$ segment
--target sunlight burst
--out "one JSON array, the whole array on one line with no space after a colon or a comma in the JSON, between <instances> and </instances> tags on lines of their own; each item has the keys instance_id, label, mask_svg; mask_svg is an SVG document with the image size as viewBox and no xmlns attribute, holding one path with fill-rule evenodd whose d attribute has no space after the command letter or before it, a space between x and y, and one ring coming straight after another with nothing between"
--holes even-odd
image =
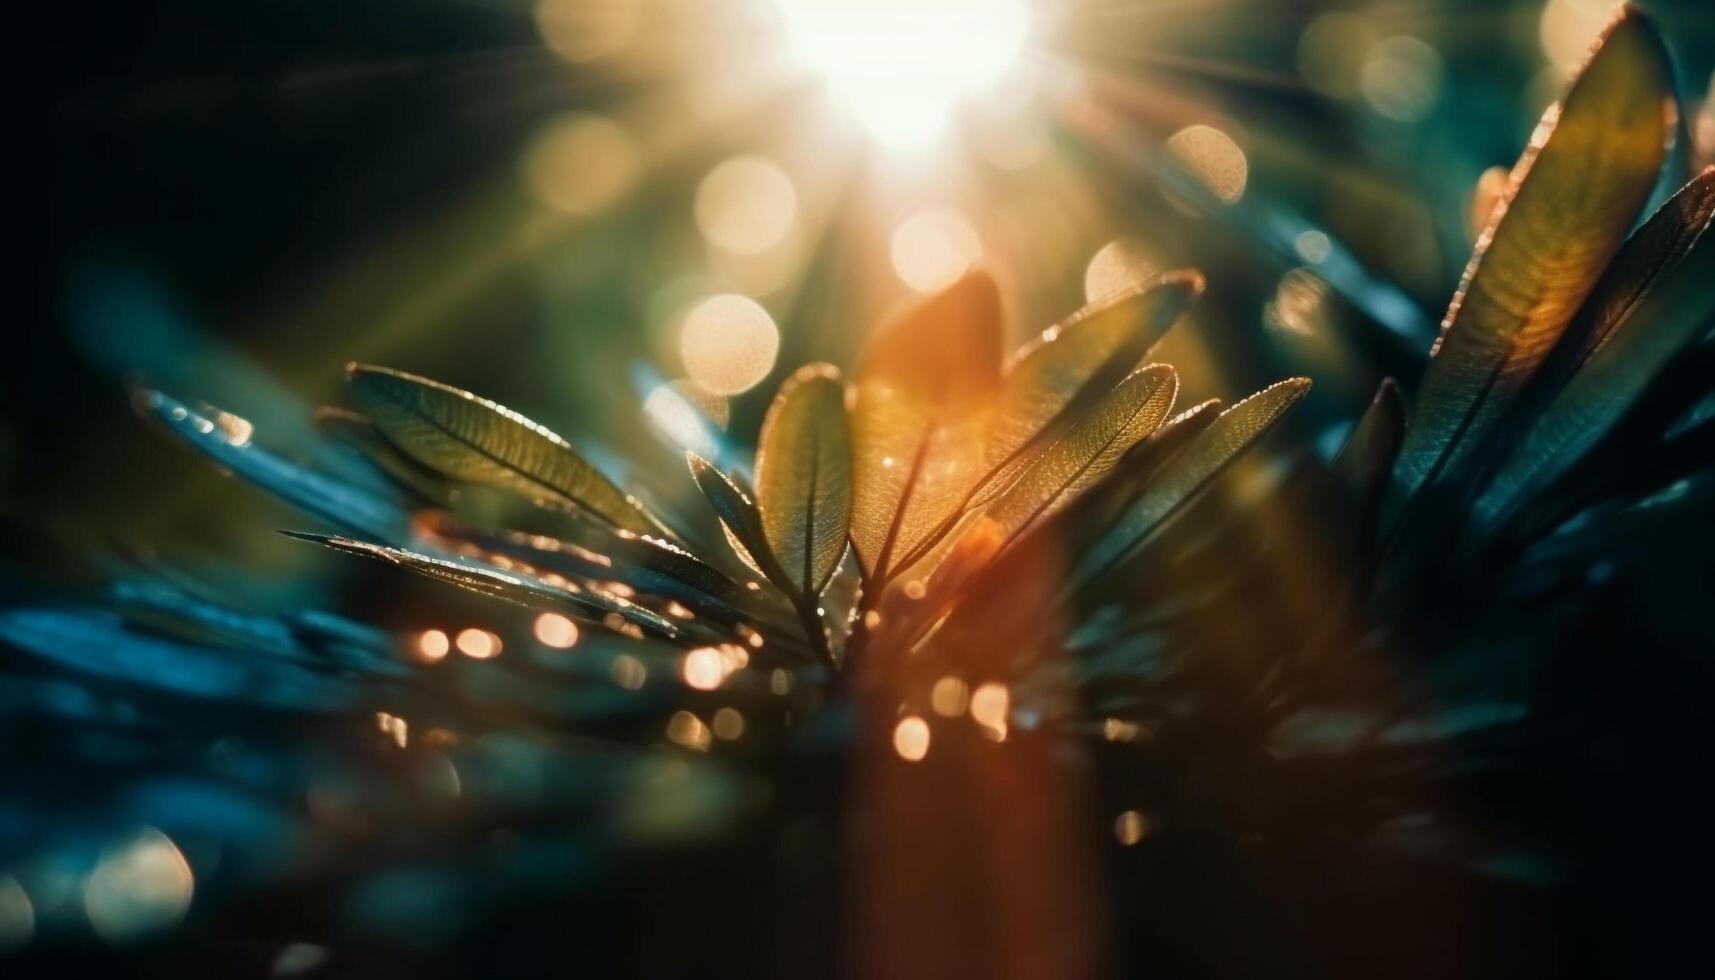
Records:
<instances>
[{"instance_id":1,"label":"sunlight burst","mask_svg":"<svg viewBox=\"0 0 1715 980\"><path fill-rule=\"evenodd\" d=\"M904 149L925 145L941 134L958 102L997 81L1019 59L1031 29L1031 15L1025 0L775 0L784 18L789 49L796 62L826 78L831 94L885 146Z\"/></svg>"}]
</instances>

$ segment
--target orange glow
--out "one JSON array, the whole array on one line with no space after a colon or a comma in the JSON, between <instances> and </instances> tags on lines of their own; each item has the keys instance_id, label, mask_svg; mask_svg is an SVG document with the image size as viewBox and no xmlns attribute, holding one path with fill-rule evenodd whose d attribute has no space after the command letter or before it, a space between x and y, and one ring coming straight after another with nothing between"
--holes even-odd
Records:
<instances>
[{"instance_id":1,"label":"orange glow","mask_svg":"<svg viewBox=\"0 0 1715 980\"><path fill-rule=\"evenodd\" d=\"M916 716L907 716L896 724L893 734L893 743L896 753L904 760L913 762L922 760L927 754L930 746L930 730L926 720Z\"/></svg>"},{"instance_id":2,"label":"orange glow","mask_svg":"<svg viewBox=\"0 0 1715 980\"><path fill-rule=\"evenodd\" d=\"M970 697L970 712L973 718L984 730L986 734L998 740L1003 739L1007 732L1007 723L1010 701L1009 691L1006 686L998 683L986 683L976 689Z\"/></svg>"},{"instance_id":3,"label":"orange glow","mask_svg":"<svg viewBox=\"0 0 1715 980\"><path fill-rule=\"evenodd\" d=\"M725 678L728 672L726 659L719 650L713 647L702 647L687 652L683 658L681 671L685 683L695 689L709 691L718 688Z\"/></svg>"},{"instance_id":4,"label":"orange glow","mask_svg":"<svg viewBox=\"0 0 1715 980\"><path fill-rule=\"evenodd\" d=\"M436 629L432 629L421 632L416 643L416 651L418 656L422 661L432 663L444 659L450 651L451 644L446 632Z\"/></svg>"},{"instance_id":5,"label":"orange glow","mask_svg":"<svg viewBox=\"0 0 1715 980\"><path fill-rule=\"evenodd\" d=\"M487 659L495 657L501 652L502 644L498 636L484 630L473 628L467 628L458 633L455 643L460 652L474 659Z\"/></svg>"},{"instance_id":6,"label":"orange glow","mask_svg":"<svg viewBox=\"0 0 1715 980\"><path fill-rule=\"evenodd\" d=\"M545 646L561 649L571 648L579 640L579 632L575 623L567 617L553 613L542 613L535 621L533 630L537 640Z\"/></svg>"}]
</instances>

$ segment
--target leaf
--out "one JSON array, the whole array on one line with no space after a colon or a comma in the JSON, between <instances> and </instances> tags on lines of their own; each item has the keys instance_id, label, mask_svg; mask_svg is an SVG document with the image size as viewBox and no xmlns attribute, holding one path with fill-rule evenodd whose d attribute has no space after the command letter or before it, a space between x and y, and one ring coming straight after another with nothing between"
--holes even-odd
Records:
<instances>
[{"instance_id":1,"label":"leaf","mask_svg":"<svg viewBox=\"0 0 1715 980\"><path fill-rule=\"evenodd\" d=\"M1079 587L1107 571L1144 543L1150 533L1241 453L1270 430L1286 412L1310 389L1308 378L1292 378L1269 386L1223 412L1190 444L1162 468L1140 496L1125 511L1115 526L1083 556L1072 575L1073 588Z\"/></svg>"},{"instance_id":2,"label":"leaf","mask_svg":"<svg viewBox=\"0 0 1715 980\"><path fill-rule=\"evenodd\" d=\"M1478 502L1479 512L1492 519L1519 506L1570 471L1625 415L1671 359L1699 337L1715 317L1715 238L1715 168L1710 168L1675 195L1628 242L1583 315L1577 351L1582 364L1537 419Z\"/></svg>"},{"instance_id":3,"label":"leaf","mask_svg":"<svg viewBox=\"0 0 1715 980\"><path fill-rule=\"evenodd\" d=\"M438 506L446 506L453 493L446 479L440 474L420 464L395 448L379 431L372 420L362 414L331 406L321 406L316 409L314 420L320 430L350 446L386 478L390 485L400 489L423 502Z\"/></svg>"},{"instance_id":4,"label":"leaf","mask_svg":"<svg viewBox=\"0 0 1715 980\"><path fill-rule=\"evenodd\" d=\"M347 378L354 395L386 438L409 456L432 469L457 479L503 487L537 500L583 510L617 528L644 534L667 535L660 522L580 455L562 437L509 409L461 390L391 369L354 364L347 366Z\"/></svg>"},{"instance_id":5,"label":"leaf","mask_svg":"<svg viewBox=\"0 0 1715 980\"><path fill-rule=\"evenodd\" d=\"M1365 511L1379 500L1386 487L1401 445L1406 425L1404 404L1398 388L1390 377L1382 381L1372 401L1354 427L1333 462L1333 468Z\"/></svg>"},{"instance_id":6,"label":"leaf","mask_svg":"<svg viewBox=\"0 0 1715 980\"><path fill-rule=\"evenodd\" d=\"M765 614L755 601L755 595L690 554L658 539L584 525L572 541L509 530L494 530L470 525L440 513L419 522L438 544L444 541L448 550L460 553L469 548L522 564L538 572L548 572L583 582L618 581L644 594L680 603L694 614L725 626L743 625ZM489 565L504 565L503 561L483 557Z\"/></svg>"},{"instance_id":7,"label":"leaf","mask_svg":"<svg viewBox=\"0 0 1715 980\"><path fill-rule=\"evenodd\" d=\"M747 567L772 581L777 579L768 570L774 563L768 547L759 512L752 500L736 483L703 457L688 451L686 458L694 480L717 514L730 546Z\"/></svg>"},{"instance_id":8,"label":"leaf","mask_svg":"<svg viewBox=\"0 0 1715 980\"><path fill-rule=\"evenodd\" d=\"M1060 515L1058 522L1080 530L1104 531L1117 521L1124 509L1162 467L1206 430L1220 415L1222 404L1220 399L1208 399L1168 420L1146 439L1129 450L1107 477L1091 488ZM1089 539L1090 534L1080 534L1080 541Z\"/></svg>"},{"instance_id":9,"label":"leaf","mask_svg":"<svg viewBox=\"0 0 1715 980\"><path fill-rule=\"evenodd\" d=\"M1109 473L1128 451L1156 430L1169 413L1177 390L1177 376L1170 366L1155 364L1133 372L1079 420L1058 440L1043 451L1007 492L964 524L958 541L929 578L919 608L920 615L939 616L969 581L982 588L1003 575L1000 565L1023 563L1033 566L1024 573L1041 572L1042 551L1008 562L1008 549L1040 527Z\"/></svg>"},{"instance_id":10,"label":"leaf","mask_svg":"<svg viewBox=\"0 0 1715 980\"><path fill-rule=\"evenodd\" d=\"M1107 475L1131 448L1156 431L1171 410L1179 382L1171 366L1156 364L1133 372L1039 455L1015 483L988 508L984 515L1001 527L1002 547L1055 512Z\"/></svg>"},{"instance_id":11,"label":"leaf","mask_svg":"<svg viewBox=\"0 0 1715 980\"><path fill-rule=\"evenodd\" d=\"M408 516L390 501L283 459L253 443L251 423L239 417L213 409L199 411L158 391L139 389L132 397L137 409L153 417L216 464L258 486L303 511L334 526L380 540L403 541L407 530Z\"/></svg>"},{"instance_id":12,"label":"leaf","mask_svg":"<svg viewBox=\"0 0 1715 980\"><path fill-rule=\"evenodd\" d=\"M868 348L855 379L851 423L854 475L851 538L867 577L883 585L902 567L896 560L930 547L957 513L982 474L983 434L988 410L1000 384L1002 328L998 291L991 277L978 271L886 324Z\"/></svg>"},{"instance_id":13,"label":"leaf","mask_svg":"<svg viewBox=\"0 0 1715 980\"><path fill-rule=\"evenodd\" d=\"M851 448L844 402L844 387L834 366L814 363L798 370L784 385L768 411L761 430L756 465L757 506L768 547L785 580L776 582L790 593L803 598L819 596L845 553L852 511Z\"/></svg>"},{"instance_id":14,"label":"leaf","mask_svg":"<svg viewBox=\"0 0 1715 980\"><path fill-rule=\"evenodd\" d=\"M1648 198L1663 161L1671 125L1670 76L1664 48L1644 17L1628 7L1610 28L1562 101L1548 109L1510 178L1507 195L1483 233L1450 308L1421 385L1396 469L1403 500L1462 465L1461 446L1475 446L1537 369L1592 288Z\"/></svg>"},{"instance_id":15,"label":"leaf","mask_svg":"<svg viewBox=\"0 0 1715 980\"><path fill-rule=\"evenodd\" d=\"M533 576L508 572L482 564L435 556L343 537L295 531L280 532L290 537L316 543L347 553L384 561L436 580L499 599L533 608L574 614L585 621L616 628L621 620L662 639L681 639L688 631L654 612L618 596L602 591L569 589L551 585Z\"/></svg>"},{"instance_id":16,"label":"leaf","mask_svg":"<svg viewBox=\"0 0 1715 980\"><path fill-rule=\"evenodd\" d=\"M1066 321L1050 329L1017 353L1005 376L1000 402L985 448L986 473L969 506L979 506L1003 492L1029 464L1032 457L1140 363L1152 347L1202 292L1205 280L1196 271L1182 270L1153 278L1084 308Z\"/></svg>"}]
</instances>

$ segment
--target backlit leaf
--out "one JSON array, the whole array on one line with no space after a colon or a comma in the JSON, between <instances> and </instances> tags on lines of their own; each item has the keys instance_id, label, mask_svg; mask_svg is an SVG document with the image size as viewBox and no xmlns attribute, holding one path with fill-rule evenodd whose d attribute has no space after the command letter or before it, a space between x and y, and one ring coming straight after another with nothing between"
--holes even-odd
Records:
<instances>
[{"instance_id":1,"label":"backlit leaf","mask_svg":"<svg viewBox=\"0 0 1715 980\"><path fill-rule=\"evenodd\" d=\"M1153 364L1128 376L1034 460L1017 481L985 511L985 516L999 524L1004 537L1003 545L1065 506L1072 499L1107 475L1130 449L1154 432L1169 414L1177 391L1177 376L1170 366Z\"/></svg>"},{"instance_id":2,"label":"backlit leaf","mask_svg":"<svg viewBox=\"0 0 1715 980\"><path fill-rule=\"evenodd\" d=\"M1310 379L1296 378L1278 382L1238 403L1217 417L1213 423L1158 472L1141 495L1126 509L1115 526L1080 559L1072 578L1076 588L1110 569L1146 540L1151 532L1248 447L1267 432L1310 388Z\"/></svg>"},{"instance_id":3,"label":"backlit leaf","mask_svg":"<svg viewBox=\"0 0 1715 980\"><path fill-rule=\"evenodd\" d=\"M1016 353L1005 375L1002 394L985 450L985 475L970 505L978 506L999 495L1062 430L1140 364L1151 348L1205 288L1201 274L1188 270L1168 273L1116 293L1080 311L1046 332Z\"/></svg>"},{"instance_id":4,"label":"backlit leaf","mask_svg":"<svg viewBox=\"0 0 1715 980\"><path fill-rule=\"evenodd\" d=\"M949 289L913 307L883 327L867 351L855 377L851 424L854 475L851 535L855 551L870 579L885 583L898 568L897 558L922 552L960 509L982 472L985 414L999 388L1002 334L998 293L992 278L981 272L969 274Z\"/></svg>"},{"instance_id":5,"label":"backlit leaf","mask_svg":"<svg viewBox=\"0 0 1715 980\"><path fill-rule=\"evenodd\" d=\"M1526 500L1571 469L1621 418L1669 360L1693 341L1715 319L1715 234L1709 233L1715 214L1715 168L1711 168L1681 190L1626 245L1580 319L1578 355L1582 365L1548 405L1479 501L1479 509L1490 518Z\"/></svg>"},{"instance_id":6,"label":"backlit leaf","mask_svg":"<svg viewBox=\"0 0 1715 980\"><path fill-rule=\"evenodd\" d=\"M1646 201L1663 163L1673 114L1666 52L1643 16L1628 8L1606 33L1594 54L1561 101L1548 109L1510 178L1507 193L1482 235L1448 313L1420 389L1395 472L1406 497L1463 466L1462 446L1475 446L1535 372L1590 291Z\"/></svg>"},{"instance_id":7,"label":"backlit leaf","mask_svg":"<svg viewBox=\"0 0 1715 980\"><path fill-rule=\"evenodd\" d=\"M799 598L819 595L844 555L852 512L852 469L850 440L844 403L845 389L832 365L812 364L800 369L786 381L766 415L759 439L756 467L757 505L768 546L786 581L777 583Z\"/></svg>"},{"instance_id":8,"label":"backlit leaf","mask_svg":"<svg viewBox=\"0 0 1715 980\"><path fill-rule=\"evenodd\" d=\"M386 438L419 463L457 479L500 486L558 506L579 508L616 527L640 533L664 535L661 524L578 453L560 436L507 408L459 389L390 369L353 364L347 367L347 377L356 398Z\"/></svg>"}]
</instances>

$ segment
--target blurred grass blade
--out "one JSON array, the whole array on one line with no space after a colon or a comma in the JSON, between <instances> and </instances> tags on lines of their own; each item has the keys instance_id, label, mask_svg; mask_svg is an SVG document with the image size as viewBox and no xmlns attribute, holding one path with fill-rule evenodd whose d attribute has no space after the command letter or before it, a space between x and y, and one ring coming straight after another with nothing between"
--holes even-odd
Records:
<instances>
[{"instance_id":1,"label":"blurred grass blade","mask_svg":"<svg viewBox=\"0 0 1715 980\"><path fill-rule=\"evenodd\" d=\"M1715 169L1710 169L1677 194L1629 242L1587 310L1587 337L1581 338L1582 365L1548 405L1479 500L1479 511L1491 520L1519 507L1575 467L1630 409L1661 370L1715 321L1715 236L1710 230L1715 214Z\"/></svg>"},{"instance_id":2,"label":"blurred grass blade","mask_svg":"<svg viewBox=\"0 0 1715 980\"><path fill-rule=\"evenodd\" d=\"M693 452L687 452L686 459L694 480L717 514L730 546L744 564L759 575L774 581L776 576L770 573L774 563L768 547L759 512L752 500L742 489L707 460Z\"/></svg>"},{"instance_id":3,"label":"blurred grass blade","mask_svg":"<svg viewBox=\"0 0 1715 980\"><path fill-rule=\"evenodd\" d=\"M665 639L681 639L688 631L654 612L613 594L595 590L574 591L549 584L532 576L503 571L496 568L338 536L282 530L287 536L320 544L347 553L384 561L427 577L485 595L537 609L568 613L588 622L621 630L628 623L644 633Z\"/></svg>"},{"instance_id":4,"label":"blurred grass blade","mask_svg":"<svg viewBox=\"0 0 1715 980\"><path fill-rule=\"evenodd\" d=\"M1199 272L1184 270L1151 278L1084 308L1018 351L1009 366L985 452L986 472L969 506L981 506L1007 489L1041 449L1141 363L1148 352L1203 291L1204 281Z\"/></svg>"},{"instance_id":5,"label":"blurred grass blade","mask_svg":"<svg viewBox=\"0 0 1715 980\"><path fill-rule=\"evenodd\" d=\"M1562 100L1547 111L1510 178L1508 192L1479 241L1450 309L1423 379L1396 469L1404 502L1421 489L1461 469L1461 446L1476 446L1541 363L1596 282L1648 198L1663 162L1671 125L1669 66L1664 48L1646 19L1629 7L1610 28Z\"/></svg>"},{"instance_id":6,"label":"blurred grass blade","mask_svg":"<svg viewBox=\"0 0 1715 980\"><path fill-rule=\"evenodd\" d=\"M1177 377L1171 366L1156 364L1139 370L1128 376L1041 454L1006 492L990 505L983 515L1000 526L1002 548L1105 477L1129 450L1156 431L1171 410L1177 390Z\"/></svg>"},{"instance_id":7,"label":"blurred grass blade","mask_svg":"<svg viewBox=\"0 0 1715 980\"><path fill-rule=\"evenodd\" d=\"M501 486L538 500L583 510L615 527L643 534L666 535L661 524L556 434L521 415L485 399L433 381L389 369L355 364L347 367L347 377L355 397L389 441L421 464L456 479Z\"/></svg>"},{"instance_id":8,"label":"blurred grass blade","mask_svg":"<svg viewBox=\"0 0 1715 980\"><path fill-rule=\"evenodd\" d=\"M1377 503L1385 490L1402 442L1406 425L1405 407L1398 387L1390 377L1381 382L1373 399L1343 444L1332 465L1356 500L1366 509Z\"/></svg>"},{"instance_id":9,"label":"blurred grass blade","mask_svg":"<svg viewBox=\"0 0 1715 980\"><path fill-rule=\"evenodd\" d=\"M798 370L783 386L767 413L760 433L756 465L757 507L768 546L785 580L777 583L798 598L819 596L845 554L852 512L852 461L843 383L832 365L812 364Z\"/></svg>"},{"instance_id":10,"label":"blurred grass blade","mask_svg":"<svg viewBox=\"0 0 1715 980\"><path fill-rule=\"evenodd\" d=\"M1281 381L1241 401L1215 419L1213 423L1160 470L1139 497L1124 511L1116 525L1081 557L1070 579L1074 590L1107 571L1142 545L1150 533L1241 453L1270 430L1286 412L1310 389L1310 379L1295 378Z\"/></svg>"},{"instance_id":11,"label":"blurred grass blade","mask_svg":"<svg viewBox=\"0 0 1715 980\"><path fill-rule=\"evenodd\" d=\"M859 560L871 581L885 584L900 567L896 559L930 548L966 499L982 472L985 413L999 387L1003 329L997 288L987 273L972 274L885 325L870 345L856 374L851 420L854 477L851 538Z\"/></svg>"},{"instance_id":12,"label":"blurred grass blade","mask_svg":"<svg viewBox=\"0 0 1715 980\"><path fill-rule=\"evenodd\" d=\"M359 678L333 675L326 670L247 648L228 649L184 643L129 630L120 618L101 608L21 608L0 611L0 643L97 681L104 689L117 687L133 698L144 692L203 702L214 698L239 704L252 713L260 709L320 713L344 712L359 703L366 693Z\"/></svg>"},{"instance_id":13,"label":"blurred grass blade","mask_svg":"<svg viewBox=\"0 0 1715 980\"><path fill-rule=\"evenodd\" d=\"M251 442L253 430L246 420L214 409L199 411L160 392L141 388L133 394L133 404L221 467L271 493L295 507L331 525L382 541L403 541L408 527L408 516L391 501L283 459Z\"/></svg>"}]
</instances>

